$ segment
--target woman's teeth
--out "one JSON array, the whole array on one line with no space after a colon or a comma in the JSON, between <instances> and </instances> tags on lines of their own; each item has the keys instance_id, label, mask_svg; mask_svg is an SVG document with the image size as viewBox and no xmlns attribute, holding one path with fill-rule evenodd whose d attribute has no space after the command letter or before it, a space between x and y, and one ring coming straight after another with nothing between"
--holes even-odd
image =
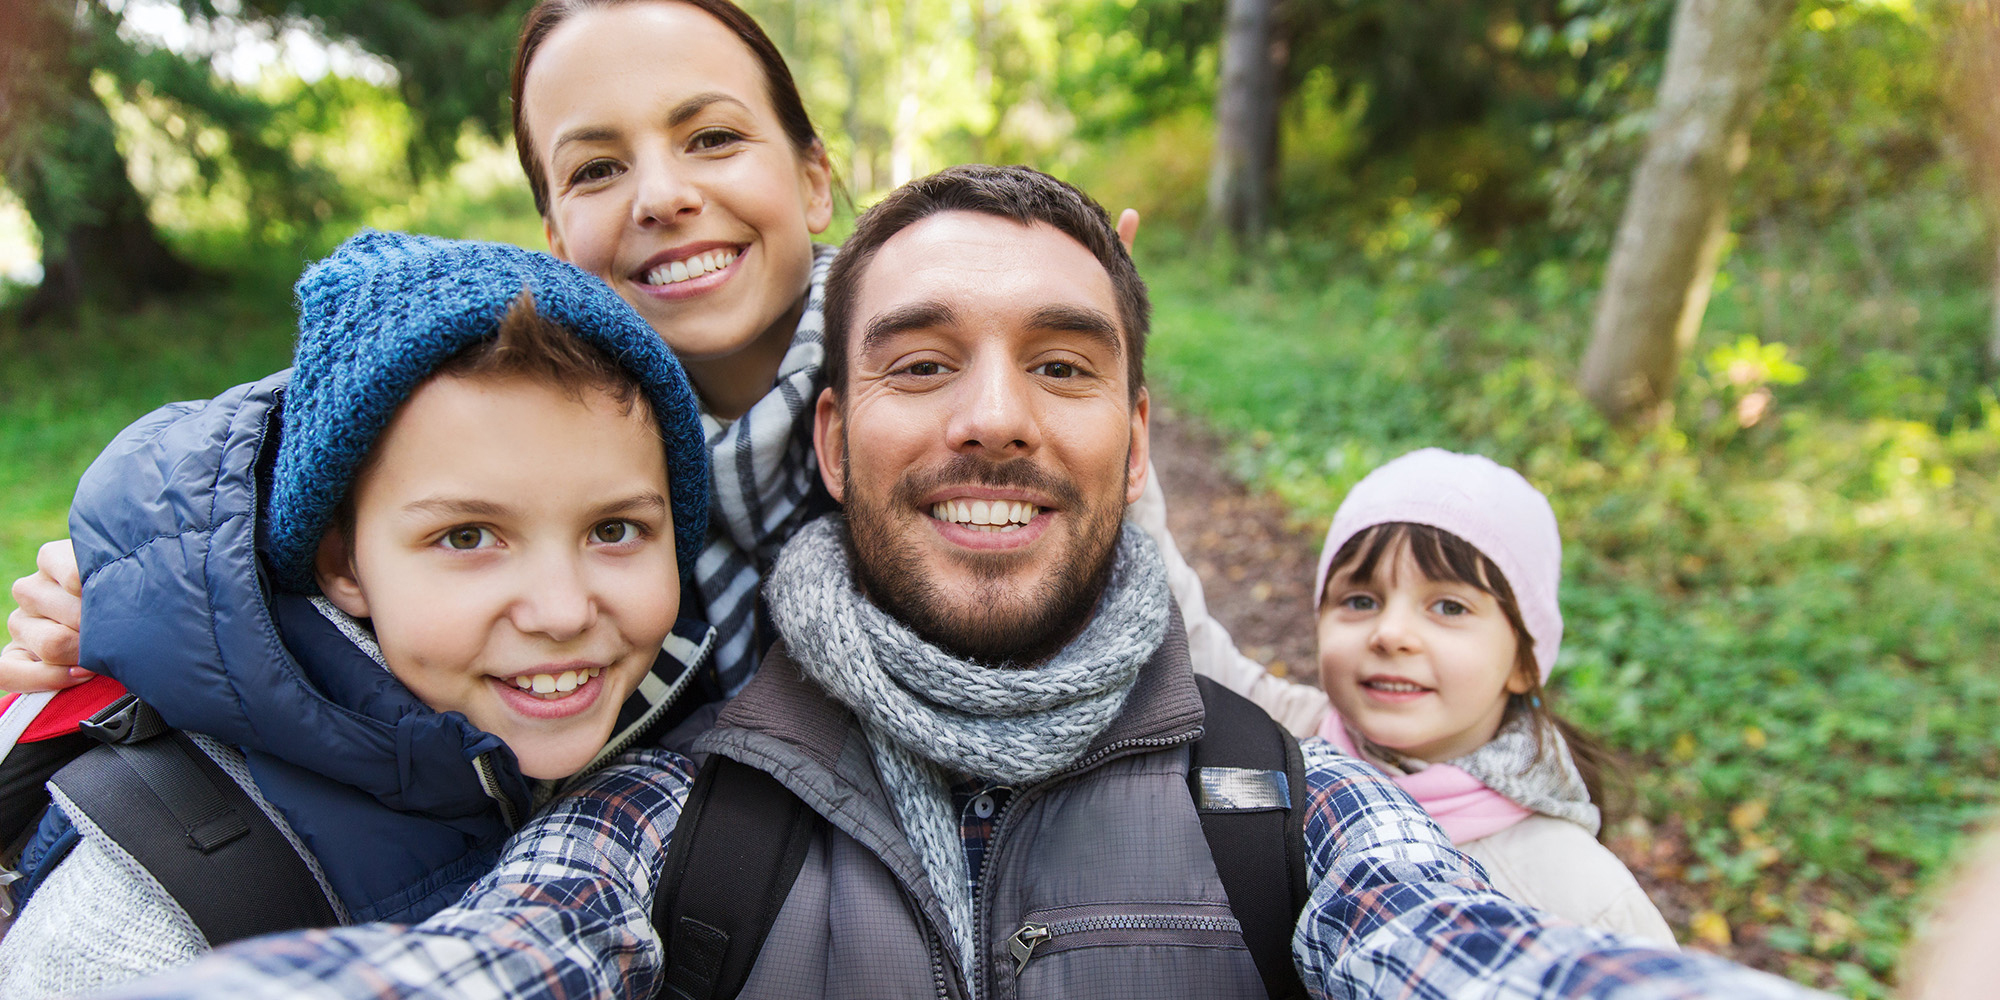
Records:
<instances>
[{"instance_id":1,"label":"woman's teeth","mask_svg":"<svg viewBox=\"0 0 2000 1000\"><path fill-rule=\"evenodd\" d=\"M594 667L581 670L565 671L559 674L544 673L529 675L518 675L512 679L515 687L535 695L548 698L567 694L600 675L603 668Z\"/></svg>"},{"instance_id":2,"label":"woman's teeth","mask_svg":"<svg viewBox=\"0 0 2000 1000\"><path fill-rule=\"evenodd\" d=\"M649 285L668 285L684 281L723 269L733 263L739 257L736 250L718 250L701 253L686 259L662 265L647 273L646 280Z\"/></svg>"},{"instance_id":3,"label":"woman's teeth","mask_svg":"<svg viewBox=\"0 0 2000 1000\"><path fill-rule=\"evenodd\" d=\"M1006 532L1016 530L1030 522L1039 509L1036 505L1024 502L1003 500L981 501L948 500L935 504L931 512L934 518L979 530Z\"/></svg>"}]
</instances>

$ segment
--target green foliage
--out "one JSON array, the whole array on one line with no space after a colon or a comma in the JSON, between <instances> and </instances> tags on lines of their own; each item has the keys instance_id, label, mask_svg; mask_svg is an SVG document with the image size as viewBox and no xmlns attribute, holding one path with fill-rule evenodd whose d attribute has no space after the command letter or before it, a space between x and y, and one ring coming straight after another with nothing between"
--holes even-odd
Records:
<instances>
[{"instance_id":1,"label":"green foliage","mask_svg":"<svg viewBox=\"0 0 2000 1000\"><path fill-rule=\"evenodd\" d=\"M1209 419L1232 441L1236 470L1282 496L1305 521L1323 525L1351 485L1378 463L1428 444L1484 453L1520 470L1549 494L1565 532L1565 642L1553 687L1563 712L1631 758L1641 811L1654 829L1684 836L1693 890L1745 944L1780 953L1780 970L1857 995L1885 995L1920 890L1943 876L1963 831L1987 817L2000 785L2000 606L1985 598L2000 548L2000 405L1990 385L1953 397L1941 355L1963 357L1989 306L1983 281L1965 279L1983 248L1968 239L1947 255L1925 237L1960 216L1949 199L1915 190L1857 216L1902 219L1901 232L1876 229L1875 265L1853 246L1857 212L1820 226L1784 225L1731 251L1696 355L1700 377L1685 380L1670 421L1637 437L1612 430L1572 387L1596 281L1595 267L1555 258L1536 263L1439 244L1440 229L1407 221L1374 253L1280 240L1254 269L1188 253L1159 232L1140 241L1157 315L1149 370L1164 397ZM1877 264L1896 276L1878 302L1867 272ZM1911 314L1885 338L1880 322Z\"/></svg>"}]
</instances>

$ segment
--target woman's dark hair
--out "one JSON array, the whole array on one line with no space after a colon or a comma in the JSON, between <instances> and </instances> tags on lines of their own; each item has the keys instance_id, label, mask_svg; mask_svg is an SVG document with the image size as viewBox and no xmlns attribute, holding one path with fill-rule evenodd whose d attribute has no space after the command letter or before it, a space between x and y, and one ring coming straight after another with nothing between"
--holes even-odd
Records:
<instances>
[{"instance_id":1,"label":"woman's dark hair","mask_svg":"<svg viewBox=\"0 0 2000 1000\"><path fill-rule=\"evenodd\" d=\"M546 217L549 207L549 186L538 162L523 116L524 81L531 61L550 33L571 17L582 12L640 2L674 2L697 8L718 20L749 48L763 68L769 99L791 144L802 158L822 145L785 60L755 19L729 0L541 0L526 14L518 41L512 71L512 121L517 155L531 187L538 212Z\"/></svg>"},{"instance_id":2,"label":"woman's dark hair","mask_svg":"<svg viewBox=\"0 0 2000 1000\"><path fill-rule=\"evenodd\" d=\"M1346 572L1351 583L1368 585L1385 558L1393 558L1398 546L1406 541L1419 570L1430 580L1455 582L1474 587L1493 597L1514 631L1517 642L1515 669L1528 685L1527 691L1510 696L1505 718L1508 722L1524 714L1531 719L1538 757L1548 751L1545 733L1559 734L1602 817L1600 838L1625 811L1630 792L1618 758L1610 749L1552 711L1534 652L1534 641L1525 624L1517 598L1497 564L1463 538L1433 526L1404 522L1390 522L1370 526L1346 540L1333 559L1328 574ZM1321 604L1336 598L1328 586Z\"/></svg>"}]
</instances>

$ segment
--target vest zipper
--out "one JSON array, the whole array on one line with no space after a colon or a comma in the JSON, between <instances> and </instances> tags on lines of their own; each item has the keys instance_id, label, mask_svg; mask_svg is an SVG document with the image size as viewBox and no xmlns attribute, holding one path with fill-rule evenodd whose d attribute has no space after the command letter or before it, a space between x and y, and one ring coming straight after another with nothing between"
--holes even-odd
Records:
<instances>
[{"instance_id":1,"label":"vest zipper","mask_svg":"<svg viewBox=\"0 0 2000 1000\"><path fill-rule=\"evenodd\" d=\"M503 820L510 831L518 829L520 822L518 814L513 803L500 787L492 757L498 751L489 751L474 758L473 764L482 789L498 806L502 814Z\"/></svg>"},{"instance_id":2,"label":"vest zipper","mask_svg":"<svg viewBox=\"0 0 2000 1000\"><path fill-rule=\"evenodd\" d=\"M1009 951L1015 960L1015 976L1020 976L1039 947L1064 935L1080 933L1111 931L1173 931L1240 932L1240 925L1234 918L1181 915L1151 915L1114 914L1054 921L1049 923L1027 922L1007 941Z\"/></svg>"}]
</instances>

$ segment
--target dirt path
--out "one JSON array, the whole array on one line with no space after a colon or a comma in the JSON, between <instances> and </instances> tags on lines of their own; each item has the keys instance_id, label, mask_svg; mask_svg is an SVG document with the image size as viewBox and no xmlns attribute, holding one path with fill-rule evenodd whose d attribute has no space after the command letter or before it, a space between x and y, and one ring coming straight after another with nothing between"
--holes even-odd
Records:
<instances>
[{"instance_id":1,"label":"dirt path","mask_svg":"<svg viewBox=\"0 0 2000 1000\"><path fill-rule=\"evenodd\" d=\"M1153 459L1167 497L1169 527L1182 554L1202 578L1210 613L1227 627L1241 650L1279 675L1318 685L1309 597L1321 537L1287 526L1287 511L1273 495L1251 493L1223 471L1222 442L1194 421L1155 401L1152 432Z\"/></svg>"}]
</instances>

